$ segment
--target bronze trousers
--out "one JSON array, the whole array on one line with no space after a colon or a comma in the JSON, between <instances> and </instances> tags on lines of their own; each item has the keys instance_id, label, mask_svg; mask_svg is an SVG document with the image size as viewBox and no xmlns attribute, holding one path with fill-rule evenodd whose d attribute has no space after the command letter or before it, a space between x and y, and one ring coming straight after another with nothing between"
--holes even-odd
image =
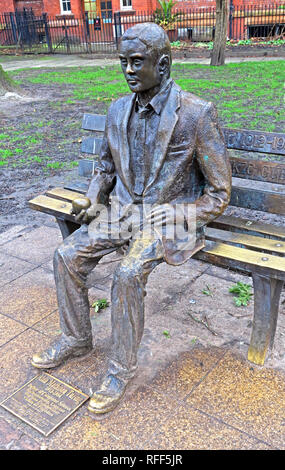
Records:
<instances>
[{"instance_id":1,"label":"bronze trousers","mask_svg":"<svg viewBox=\"0 0 285 470\"><path fill-rule=\"evenodd\" d=\"M149 274L163 259L162 243L159 239L143 238L136 238L130 241L130 247L120 264L116 267L113 278L111 293L112 348L110 355L109 372L127 379L133 377L137 364L137 353L144 329L144 297L146 293L145 288ZM80 346L92 341L92 335L88 289L86 285L87 277L103 256L114 251L130 240L114 239L107 239L98 233L90 239L88 232L88 226L84 225L66 238L55 252L54 259L54 271L62 336L63 335L69 345Z\"/></svg>"}]
</instances>

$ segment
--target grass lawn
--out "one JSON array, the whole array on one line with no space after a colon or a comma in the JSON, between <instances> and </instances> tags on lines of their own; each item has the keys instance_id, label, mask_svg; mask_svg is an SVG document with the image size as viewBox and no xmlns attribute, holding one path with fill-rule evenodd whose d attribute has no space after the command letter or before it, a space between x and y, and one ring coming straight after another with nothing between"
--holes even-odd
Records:
<instances>
[{"instance_id":1,"label":"grass lawn","mask_svg":"<svg viewBox=\"0 0 285 470\"><path fill-rule=\"evenodd\" d=\"M220 67L213 67L196 64L175 64L172 71L172 75L181 88L213 102L217 105L220 117L225 125L248 125L252 122L252 130L257 128L269 131L280 129L280 120L285 118L283 103L285 74L284 61L233 63ZM112 67L100 67L46 71L42 73L36 73L26 79L31 83L40 84L53 84L70 87L70 96L68 100L69 104L87 100L96 101L101 100L109 104L111 100L115 99L129 92L128 87L124 80L119 66Z\"/></svg>"},{"instance_id":2,"label":"grass lawn","mask_svg":"<svg viewBox=\"0 0 285 470\"><path fill-rule=\"evenodd\" d=\"M79 141L82 136L81 121L83 112L105 113L111 101L130 92L118 65L111 67L92 67L49 69L23 69L9 73L15 80L29 91L49 99L27 106L21 119L11 118L8 125L0 133L0 166L10 166L41 167L46 171L63 169L75 165L79 154ZM284 88L285 74L284 61L269 61L265 62L232 63L221 67L213 67L195 64L177 63L173 65L172 76L182 88L216 104L221 122L224 126L269 131L284 132L285 117L284 108Z\"/></svg>"}]
</instances>

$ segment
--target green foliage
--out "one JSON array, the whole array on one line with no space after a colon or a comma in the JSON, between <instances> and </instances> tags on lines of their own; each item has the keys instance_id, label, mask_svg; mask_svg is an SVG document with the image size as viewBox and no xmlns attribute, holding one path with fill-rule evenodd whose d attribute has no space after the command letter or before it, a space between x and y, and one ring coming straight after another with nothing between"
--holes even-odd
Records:
<instances>
[{"instance_id":1,"label":"green foliage","mask_svg":"<svg viewBox=\"0 0 285 470\"><path fill-rule=\"evenodd\" d=\"M9 157L13 156L13 151L9 149L0 149L0 158L4 160L8 158Z\"/></svg>"},{"instance_id":2,"label":"green foliage","mask_svg":"<svg viewBox=\"0 0 285 470\"><path fill-rule=\"evenodd\" d=\"M168 339L170 339L171 335L170 337L170 332L168 330L164 330L163 333L164 336Z\"/></svg>"},{"instance_id":3,"label":"green foliage","mask_svg":"<svg viewBox=\"0 0 285 470\"><path fill-rule=\"evenodd\" d=\"M278 39L274 39L262 41L257 41L253 39L239 40L239 41L235 43L227 42L227 45L235 46L246 45L260 44L263 45L283 45L285 44L285 40L280 38Z\"/></svg>"},{"instance_id":4,"label":"green foliage","mask_svg":"<svg viewBox=\"0 0 285 470\"><path fill-rule=\"evenodd\" d=\"M94 310L96 313L103 309L107 308L109 306L109 302L104 298L100 299L99 299L92 304L92 306L94 309Z\"/></svg>"},{"instance_id":5,"label":"green foliage","mask_svg":"<svg viewBox=\"0 0 285 470\"><path fill-rule=\"evenodd\" d=\"M166 30L170 29L174 22L175 23L178 19L178 18L182 16L183 15L179 12L173 13L172 11L173 7L177 4L177 2L173 0L165 1L167 0L158 0L160 7L154 11L155 23L159 25Z\"/></svg>"},{"instance_id":6,"label":"green foliage","mask_svg":"<svg viewBox=\"0 0 285 470\"><path fill-rule=\"evenodd\" d=\"M182 46L186 43L183 43L179 40L171 42L171 46L177 48L183 47Z\"/></svg>"},{"instance_id":7,"label":"green foliage","mask_svg":"<svg viewBox=\"0 0 285 470\"><path fill-rule=\"evenodd\" d=\"M163 12L165 18L168 18L170 15L171 17L172 9L177 3L176 1L170 0L169 1L163 0L158 0L159 3Z\"/></svg>"},{"instance_id":8,"label":"green foliage","mask_svg":"<svg viewBox=\"0 0 285 470\"><path fill-rule=\"evenodd\" d=\"M42 162L42 158L37 156L31 157L33 160L34 161L40 163Z\"/></svg>"},{"instance_id":9,"label":"green foliage","mask_svg":"<svg viewBox=\"0 0 285 470\"><path fill-rule=\"evenodd\" d=\"M202 290L202 293L208 296L209 296L213 297L213 293L209 286L207 285L206 284L206 288Z\"/></svg>"},{"instance_id":10,"label":"green foliage","mask_svg":"<svg viewBox=\"0 0 285 470\"><path fill-rule=\"evenodd\" d=\"M51 169L55 170L62 169L64 167L64 163L62 162L49 162L51 163L47 163L46 166L47 169Z\"/></svg>"},{"instance_id":11,"label":"green foliage","mask_svg":"<svg viewBox=\"0 0 285 470\"><path fill-rule=\"evenodd\" d=\"M238 45L251 45L252 43L253 42L249 39L245 40L239 40L237 44Z\"/></svg>"},{"instance_id":12,"label":"green foliage","mask_svg":"<svg viewBox=\"0 0 285 470\"><path fill-rule=\"evenodd\" d=\"M243 282L237 282L235 285L229 288L229 292L234 294L238 294L234 297L234 301L236 306L247 306L250 300L253 295L253 293L251 293L251 285L242 283Z\"/></svg>"}]
</instances>

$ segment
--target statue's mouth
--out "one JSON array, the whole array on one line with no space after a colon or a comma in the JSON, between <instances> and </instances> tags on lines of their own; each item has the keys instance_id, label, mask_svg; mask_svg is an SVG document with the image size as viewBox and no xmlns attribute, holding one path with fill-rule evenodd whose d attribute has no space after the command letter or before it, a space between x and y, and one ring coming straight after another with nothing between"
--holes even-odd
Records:
<instances>
[{"instance_id":1,"label":"statue's mouth","mask_svg":"<svg viewBox=\"0 0 285 470\"><path fill-rule=\"evenodd\" d=\"M135 85L139 82L135 79L128 79L128 83L131 85Z\"/></svg>"}]
</instances>

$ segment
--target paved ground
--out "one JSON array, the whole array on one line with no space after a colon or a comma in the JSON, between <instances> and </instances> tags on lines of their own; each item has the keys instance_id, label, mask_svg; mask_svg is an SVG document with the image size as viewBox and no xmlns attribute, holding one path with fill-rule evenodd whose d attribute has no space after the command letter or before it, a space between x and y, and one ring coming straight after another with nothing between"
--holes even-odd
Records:
<instances>
[{"instance_id":1,"label":"paved ground","mask_svg":"<svg viewBox=\"0 0 285 470\"><path fill-rule=\"evenodd\" d=\"M5 71L10 71L22 68L58 67L94 66L98 65L102 66L111 65L115 63L119 63L118 59L114 58L102 58L104 59L91 58L87 56L67 55L60 55L56 56L52 55L53 56L45 56L42 59L37 57L31 59L27 56L16 58L13 56L4 56L0 57L0 63L3 67ZM240 58L236 57L226 58L226 63L237 62L245 62L252 61L285 60L285 57L244 57ZM191 58L189 59L182 59L172 61L175 62L180 62L197 63L209 65L210 63L210 58Z\"/></svg>"},{"instance_id":2,"label":"paved ground","mask_svg":"<svg viewBox=\"0 0 285 470\"><path fill-rule=\"evenodd\" d=\"M146 301L146 313L145 332L140 349L138 374L130 386L124 399L114 412L100 418L89 415L86 403L47 438L0 406L0 449L163 449L285 449L285 316L283 295L274 350L269 356L264 367L259 367L247 362L246 356L250 335L253 308L252 303L246 308L236 308L228 288L237 281L252 282L248 277L193 260L174 268L162 263L150 276ZM55 247L60 243L61 237L53 218L46 216L46 225L36 228L18 225L0 235L0 277L1 293L0 316L0 402L40 372L30 365L31 354L45 347L60 331L51 261ZM109 344L110 326L110 307L96 314L91 308L94 343L94 352L86 359L74 359L51 371L51 375L90 395L105 368ZM90 302L103 297L109 299L112 273L117 261L115 255L110 255L90 278ZM212 290L212 297L201 293L207 285ZM210 330L196 320L207 320Z\"/></svg>"}]
</instances>

